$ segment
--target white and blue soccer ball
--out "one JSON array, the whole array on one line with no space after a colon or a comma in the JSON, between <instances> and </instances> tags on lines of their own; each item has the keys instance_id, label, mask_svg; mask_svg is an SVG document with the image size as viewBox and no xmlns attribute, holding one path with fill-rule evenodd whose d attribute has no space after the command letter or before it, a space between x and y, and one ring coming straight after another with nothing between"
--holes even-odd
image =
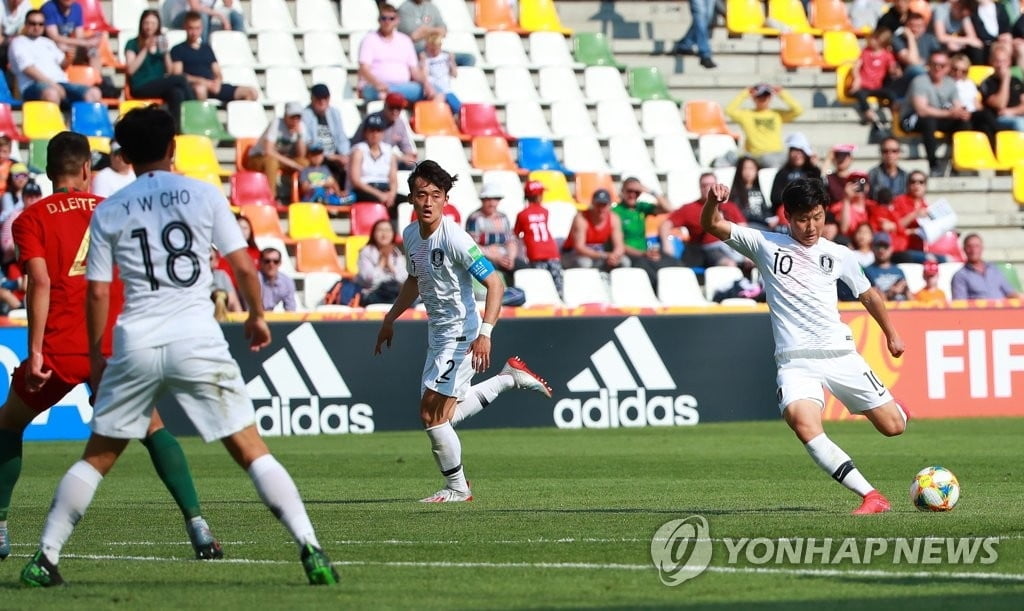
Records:
<instances>
[{"instance_id":1,"label":"white and blue soccer ball","mask_svg":"<svg viewBox=\"0 0 1024 611\"><path fill-rule=\"evenodd\" d=\"M959 500L960 494L960 485L955 475L949 470L941 466L929 466L916 474L910 487L910 500L919 511L926 511L939 512L952 510Z\"/></svg>"}]
</instances>

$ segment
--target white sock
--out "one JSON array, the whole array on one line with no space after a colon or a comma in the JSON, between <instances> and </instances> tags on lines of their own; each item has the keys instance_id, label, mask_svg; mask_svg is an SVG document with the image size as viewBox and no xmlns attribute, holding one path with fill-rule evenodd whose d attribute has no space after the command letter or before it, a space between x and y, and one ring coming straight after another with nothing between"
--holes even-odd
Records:
<instances>
[{"instance_id":1,"label":"white sock","mask_svg":"<svg viewBox=\"0 0 1024 611\"><path fill-rule=\"evenodd\" d=\"M512 388L515 384L514 378L509 374L499 374L470 387L464 399L457 404L450 422L453 426L481 411L497 398L504 391Z\"/></svg>"},{"instance_id":2,"label":"white sock","mask_svg":"<svg viewBox=\"0 0 1024 611\"><path fill-rule=\"evenodd\" d=\"M874 489L854 465L852 459L837 445L828 438L826 434L822 433L805 444L806 449L816 464L834 479L852 491L863 497Z\"/></svg>"},{"instance_id":3,"label":"white sock","mask_svg":"<svg viewBox=\"0 0 1024 611\"><path fill-rule=\"evenodd\" d=\"M431 441L433 454L436 462L442 474L445 478L449 488L462 492L470 490L466 481L461 461L461 443L458 436L450 422L446 422L440 425L424 429Z\"/></svg>"},{"instance_id":4,"label":"white sock","mask_svg":"<svg viewBox=\"0 0 1024 611\"><path fill-rule=\"evenodd\" d=\"M909 420L907 414L904 409L902 405L897 401L895 404L897 408L898 412L902 418L905 426Z\"/></svg>"},{"instance_id":5,"label":"white sock","mask_svg":"<svg viewBox=\"0 0 1024 611\"><path fill-rule=\"evenodd\" d=\"M286 469L270 454L266 454L253 461L249 466L248 473L260 497L274 515L278 518L291 534L299 547L309 544L319 548L319 544L296 486Z\"/></svg>"},{"instance_id":6,"label":"white sock","mask_svg":"<svg viewBox=\"0 0 1024 611\"><path fill-rule=\"evenodd\" d=\"M96 490L103 477L94 467L84 460L79 460L68 470L56 489L55 496L44 526L40 543L43 553L52 564L57 565L59 561L60 551L71 535L75 526L90 505Z\"/></svg>"}]
</instances>

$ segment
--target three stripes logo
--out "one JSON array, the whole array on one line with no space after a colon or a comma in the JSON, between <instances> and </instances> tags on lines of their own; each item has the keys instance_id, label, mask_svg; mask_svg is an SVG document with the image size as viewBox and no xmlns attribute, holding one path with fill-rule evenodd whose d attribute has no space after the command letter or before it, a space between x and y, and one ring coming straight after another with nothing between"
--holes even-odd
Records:
<instances>
[{"instance_id":1,"label":"three stripes logo","mask_svg":"<svg viewBox=\"0 0 1024 611\"><path fill-rule=\"evenodd\" d=\"M287 335L286 345L264 360L261 367L262 373L247 381L247 390L256 407L256 420L261 434L265 436L313 435L320 434L369 433L374 431L373 408L365 403L333 402L352 398L352 393L312 325L308 322L301 325Z\"/></svg>"},{"instance_id":2,"label":"three stripes logo","mask_svg":"<svg viewBox=\"0 0 1024 611\"><path fill-rule=\"evenodd\" d=\"M613 338L590 355L591 366L586 367L566 383L572 394L597 394L588 398L563 398L554 407L554 423L560 428L603 428L695 425L699 420L697 399L690 394L677 394L677 385L638 317L633 316L615 326Z\"/></svg>"}]
</instances>

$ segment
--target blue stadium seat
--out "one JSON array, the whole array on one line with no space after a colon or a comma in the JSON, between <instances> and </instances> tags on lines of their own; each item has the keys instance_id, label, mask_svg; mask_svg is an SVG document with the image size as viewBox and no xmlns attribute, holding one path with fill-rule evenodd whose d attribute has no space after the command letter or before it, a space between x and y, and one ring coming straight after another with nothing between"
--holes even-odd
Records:
<instances>
[{"instance_id":1,"label":"blue stadium seat","mask_svg":"<svg viewBox=\"0 0 1024 611\"><path fill-rule=\"evenodd\" d=\"M21 100L15 99L11 91L10 90L6 79L0 79L0 103L7 104L13 108L21 108L22 104Z\"/></svg>"},{"instance_id":2,"label":"blue stadium seat","mask_svg":"<svg viewBox=\"0 0 1024 611\"><path fill-rule=\"evenodd\" d=\"M561 172L572 177L572 172L563 166L555 154L554 143L550 138L523 138L518 141L518 166L528 171L539 170L552 170Z\"/></svg>"},{"instance_id":3,"label":"blue stadium seat","mask_svg":"<svg viewBox=\"0 0 1024 611\"><path fill-rule=\"evenodd\" d=\"M71 130L87 136L95 136L109 138L114 138L113 126L109 117L108 110L104 104L97 102L74 102L71 109Z\"/></svg>"}]
</instances>

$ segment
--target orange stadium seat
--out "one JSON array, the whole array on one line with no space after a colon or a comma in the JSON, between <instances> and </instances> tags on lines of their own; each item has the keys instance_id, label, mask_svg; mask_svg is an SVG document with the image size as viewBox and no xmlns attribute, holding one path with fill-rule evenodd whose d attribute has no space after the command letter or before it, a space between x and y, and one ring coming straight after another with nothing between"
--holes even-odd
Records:
<instances>
[{"instance_id":1,"label":"orange stadium seat","mask_svg":"<svg viewBox=\"0 0 1024 611\"><path fill-rule=\"evenodd\" d=\"M610 173L596 172L580 172L575 175L576 197L576 201L583 204L589 205L594 192L599 189L605 189L612 193L614 199L616 191L614 179Z\"/></svg>"},{"instance_id":2,"label":"orange stadium seat","mask_svg":"<svg viewBox=\"0 0 1024 611\"><path fill-rule=\"evenodd\" d=\"M723 134L732 136L735 140L741 136L728 128L724 113L717 102L709 100L693 100L686 103L684 107L684 114L686 129L691 132L701 135L712 134Z\"/></svg>"},{"instance_id":3,"label":"orange stadium seat","mask_svg":"<svg viewBox=\"0 0 1024 611\"><path fill-rule=\"evenodd\" d=\"M518 22L518 17L513 10L514 5L507 0L476 0L476 25L487 30L509 30L524 33Z\"/></svg>"},{"instance_id":4,"label":"orange stadium seat","mask_svg":"<svg viewBox=\"0 0 1024 611\"><path fill-rule=\"evenodd\" d=\"M824 65L824 61L817 49L816 39L812 34L804 32L788 32L781 35L780 59L783 65L789 69L812 67L820 67Z\"/></svg>"},{"instance_id":5,"label":"orange stadium seat","mask_svg":"<svg viewBox=\"0 0 1024 611\"><path fill-rule=\"evenodd\" d=\"M473 138L471 148L471 163L474 168L481 170L507 170L525 173L516 164L515 159L507 141L503 138L498 136L483 136Z\"/></svg>"},{"instance_id":6,"label":"orange stadium seat","mask_svg":"<svg viewBox=\"0 0 1024 611\"><path fill-rule=\"evenodd\" d=\"M284 233L276 207L271 205L245 205L240 208L240 214L250 221L254 236L261 237L267 236L276 238L286 243L291 243L295 242Z\"/></svg>"},{"instance_id":7,"label":"orange stadium seat","mask_svg":"<svg viewBox=\"0 0 1024 611\"><path fill-rule=\"evenodd\" d=\"M469 139L460 132L447 104L442 100L418 101L414 106L414 112L413 128L416 133L428 136L452 136Z\"/></svg>"},{"instance_id":8,"label":"orange stadium seat","mask_svg":"<svg viewBox=\"0 0 1024 611\"><path fill-rule=\"evenodd\" d=\"M323 237L312 237L299 240L296 245L296 269L301 272L329 272L348 277L351 275L341 266L334 244L331 240Z\"/></svg>"},{"instance_id":9,"label":"orange stadium seat","mask_svg":"<svg viewBox=\"0 0 1024 611\"><path fill-rule=\"evenodd\" d=\"M824 32L833 31L842 31L853 32L854 29L848 16L845 3L841 0L813 0L812 8L813 18L813 27Z\"/></svg>"},{"instance_id":10,"label":"orange stadium seat","mask_svg":"<svg viewBox=\"0 0 1024 611\"><path fill-rule=\"evenodd\" d=\"M109 36L104 33L101 38L98 48L98 53L101 59L102 65L120 71L125 70L125 65L115 55L110 45Z\"/></svg>"}]
</instances>

